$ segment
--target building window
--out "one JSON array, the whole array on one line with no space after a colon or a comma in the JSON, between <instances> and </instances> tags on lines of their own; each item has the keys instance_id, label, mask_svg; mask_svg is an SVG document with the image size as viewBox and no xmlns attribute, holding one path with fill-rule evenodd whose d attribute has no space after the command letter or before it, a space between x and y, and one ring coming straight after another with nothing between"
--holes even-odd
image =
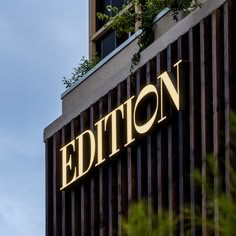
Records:
<instances>
[{"instance_id":1,"label":"building window","mask_svg":"<svg viewBox=\"0 0 236 236\"><path fill-rule=\"evenodd\" d=\"M116 7L120 10L122 10L122 6L128 1L126 0L96 0L96 12L99 12L104 13L108 15L112 14L111 13L107 11L106 7L107 5L111 5ZM96 21L96 30L98 31L105 23L104 21L100 21L98 18Z\"/></svg>"},{"instance_id":2,"label":"building window","mask_svg":"<svg viewBox=\"0 0 236 236\"><path fill-rule=\"evenodd\" d=\"M100 54L101 59L105 57L112 51L116 48L116 36L115 31L108 31L105 35L100 38L96 43L96 49L99 56Z\"/></svg>"},{"instance_id":3,"label":"building window","mask_svg":"<svg viewBox=\"0 0 236 236\"><path fill-rule=\"evenodd\" d=\"M122 37L117 37L116 32L113 30L111 30L109 31L99 39L96 42L96 51L100 58L102 59L112 52L114 50L128 38L128 34L127 36L123 35Z\"/></svg>"},{"instance_id":4,"label":"building window","mask_svg":"<svg viewBox=\"0 0 236 236\"><path fill-rule=\"evenodd\" d=\"M115 31L105 26L104 26L107 22L102 21L97 18L96 15L97 12L104 13L108 15L113 13L107 11L106 6L109 5L115 6L120 10L122 10L122 6L128 2L128 0L88 0L90 1L90 5L92 10L90 12L90 42L89 51L90 59L91 59L96 55L102 59L108 55L109 54L126 40L127 40L130 35L128 34L120 36L122 37L117 37L117 35ZM130 6L126 9L133 12L134 8Z\"/></svg>"}]
</instances>

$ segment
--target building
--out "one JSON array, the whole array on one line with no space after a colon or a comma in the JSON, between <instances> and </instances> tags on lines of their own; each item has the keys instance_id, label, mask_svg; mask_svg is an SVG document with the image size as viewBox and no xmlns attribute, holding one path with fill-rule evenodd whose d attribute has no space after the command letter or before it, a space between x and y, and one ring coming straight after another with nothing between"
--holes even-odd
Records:
<instances>
[{"instance_id":1,"label":"building","mask_svg":"<svg viewBox=\"0 0 236 236\"><path fill-rule=\"evenodd\" d=\"M181 214L183 205L188 202L193 209L197 204L204 206L206 199L203 191L196 186L191 176L195 168L201 168L202 175L206 175L205 159L208 153L213 153L226 164L230 163L229 143L230 139L229 124L230 110L236 108L235 92L236 88L235 73L236 63L234 22L236 14L234 0L206 0L203 7L186 16L182 16L180 22L174 22L169 11L165 10L158 15L155 22L155 41L142 52L141 60L133 75L130 74L130 64L132 56L137 50L137 34L127 36L121 44L116 42L114 33L101 28L95 17L96 5L94 0L90 0L90 56L99 49L103 60L81 80L62 94L62 115L43 130L46 149L46 235L67 236L74 235L122 235L121 224L121 217L127 215L128 208L132 202L145 198L154 210L165 208L170 212L174 211ZM225 184L224 191L229 192L229 173L223 168ZM185 219L181 218L179 235L183 235ZM104 9L102 3L107 1L99 1L99 9ZM207 211L203 206L202 215ZM193 233L196 228L192 225ZM120 0L113 3L120 4ZM181 59L182 62L175 66Z\"/></svg>"}]
</instances>

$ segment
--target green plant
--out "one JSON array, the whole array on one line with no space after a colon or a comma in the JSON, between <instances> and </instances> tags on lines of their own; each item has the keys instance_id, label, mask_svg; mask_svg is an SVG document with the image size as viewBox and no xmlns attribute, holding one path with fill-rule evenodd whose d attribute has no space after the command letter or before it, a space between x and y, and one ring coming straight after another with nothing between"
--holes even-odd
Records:
<instances>
[{"instance_id":1,"label":"green plant","mask_svg":"<svg viewBox=\"0 0 236 236\"><path fill-rule=\"evenodd\" d=\"M111 23L107 25L115 30L119 38L123 34L131 33L135 32L135 24L138 24L140 29L142 30L142 34L138 38L138 44L139 48L138 52L133 55L131 66L131 72L138 63L139 63L141 54L140 53L148 46L154 41L153 21L156 15L161 11L166 8L170 8L174 20L178 20L178 16L180 11L187 11L189 12L194 10L201 5L200 0L131 0L125 5L123 5L123 10L119 12L118 8L110 5L107 6L107 10L110 14L97 13L97 17L101 20ZM134 6L138 6L141 11L136 11Z\"/></svg>"},{"instance_id":2,"label":"green plant","mask_svg":"<svg viewBox=\"0 0 236 236\"><path fill-rule=\"evenodd\" d=\"M207 156L205 163L207 172L204 178L200 169L195 169L193 176L196 185L204 191L206 196L206 203L205 207L206 213L206 219L202 218L202 205L197 205L194 210L189 206L185 206L184 210L185 226L185 235L191 235L191 225L193 221L197 230L206 227L207 236L215 235L215 231L219 232L220 235L225 236L235 236L236 208L236 171L235 167L236 157L236 113L232 112L230 115L230 136L231 140L230 145L231 152L230 165L227 165L219 160L225 160L217 157L212 154ZM125 234L129 236L168 236L172 234L170 233L178 230L179 216L175 215L172 219L166 210L162 210L156 214L148 211L148 205L145 201L141 201L130 206L128 217L123 219L122 225ZM221 173L223 169L228 172L230 177L229 179L230 193L225 192L225 175ZM216 223L215 213L217 208L217 219L218 223ZM217 178L217 184L213 181Z\"/></svg>"},{"instance_id":3,"label":"green plant","mask_svg":"<svg viewBox=\"0 0 236 236\"><path fill-rule=\"evenodd\" d=\"M178 222L177 216L171 219L169 216L168 212L167 212L163 210L156 214L152 212L148 212L148 206L146 201L139 201L141 202L135 203L131 206L129 210L128 219L127 218L123 218L123 222L122 223L124 233L128 235L129 236L150 236L148 235L157 236L169 236L171 232L173 232Z\"/></svg>"},{"instance_id":4,"label":"green plant","mask_svg":"<svg viewBox=\"0 0 236 236\"><path fill-rule=\"evenodd\" d=\"M66 87L67 88L71 87L75 82L79 80L90 70L100 61L100 58L97 56L96 56L90 61L84 58L83 56L81 60L80 60L81 62L78 67L74 68L73 69L73 70L71 78L67 79L65 76L63 79L63 83Z\"/></svg>"},{"instance_id":5,"label":"green plant","mask_svg":"<svg viewBox=\"0 0 236 236\"><path fill-rule=\"evenodd\" d=\"M230 171L231 187L231 194L228 194L222 190L222 177L216 169L216 159L214 156L210 156L207 158L206 165L211 173L208 173L207 178L203 179L200 172L197 169L195 172L194 177L196 181L195 182L202 185L206 195L206 216L204 220L202 217L201 206L196 206L194 210L194 219L195 227L201 229L199 228L205 227L207 231L207 235L214 235L215 230L221 234L219 235L228 236L235 236L236 208L236 204L235 200L236 192L236 172L231 168L227 171ZM189 207L185 207L185 219L188 220L188 232L189 234L191 222L193 215L192 209ZM218 186L214 186L213 181L216 177L219 183ZM216 221L216 214L217 216L217 224Z\"/></svg>"},{"instance_id":6,"label":"green plant","mask_svg":"<svg viewBox=\"0 0 236 236\"><path fill-rule=\"evenodd\" d=\"M116 32L119 38L124 34L131 33L135 33L135 24L137 23L141 26L139 27L142 31L142 34L138 36L138 42L139 50L132 56L131 67L131 73L135 67L139 63L142 51L154 41L153 21L154 17L162 10L167 7L172 11L173 19L178 20L178 15L181 10L187 11L191 11L195 10L199 6L201 6L199 0L131 0L126 3L128 4L123 5L123 10L120 12L117 7L109 5L108 4L107 9L110 14L108 15L100 13L97 13L97 17L101 20L106 22L110 22L109 27L117 31ZM96 56L90 61L82 57L81 62L78 67L74 68L72 73L71 78L67 79L65 76L62 81L66 88L71 87L74 83L80 79L100 61L99 57ZM135 11L134 6L139 6L140 11Z\"/></svg>"},{"instance_id":7,"label":"green plant","mask_svg":"<svg viewBox=\"0 0 236 236\"><path fill-rule=\"evenodd\" d=\"M202 188L205 193L206 197L206 216L204 220L202 217L201 210L201 206L197 206L194 210L194 215L191 207L185 207L185 217L188 221L190 227L193 214L194 216L194 222L196 227L200 228L204 227L207 231L207 235L214 235L215 230L224 236L235 236L236 208L236 171L235 167L236 149L236 113L231 112L230 117L230 139L231 137L230 148L231 152L230 157L230 164L225 163L225 159L220 157L216 157L212 154L207 156L205 163L207 172L204 178L200 170L195 170L193 177L197 185ZM229 177L228 181L230 192L227 192L225 188L225 176L224 172L228 173Z\"/></svg>"}]
</instances>

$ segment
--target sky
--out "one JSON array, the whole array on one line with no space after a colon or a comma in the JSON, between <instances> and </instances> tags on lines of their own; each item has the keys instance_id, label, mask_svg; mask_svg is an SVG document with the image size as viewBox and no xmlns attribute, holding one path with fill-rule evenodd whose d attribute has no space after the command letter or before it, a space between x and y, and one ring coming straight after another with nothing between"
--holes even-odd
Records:
<instances>
[{"instance_id":1,"label":"sky","mask_svg":"<svg viewBox=\"0 0 236 236\"><path fill-rule=\"evenodd\" d=\"M88 0L6 0L0 0L0 236L38 236L45 235L45 152L43 140L43 129L61 115L61 93L66 90L62 82L64 75L69 79L73 68L79 64L81 58L88 55Z\"/></svg>"}]
</instances>

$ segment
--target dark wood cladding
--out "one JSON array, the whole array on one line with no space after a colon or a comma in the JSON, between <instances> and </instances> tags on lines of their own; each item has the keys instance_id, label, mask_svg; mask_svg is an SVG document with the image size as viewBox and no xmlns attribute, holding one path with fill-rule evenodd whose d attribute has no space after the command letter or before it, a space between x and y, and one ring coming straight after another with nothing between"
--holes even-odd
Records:
<instances>
[{"instance_id":1,"label":"dark wood cladding","mask_svg":"<svg viewBox=\"0 0 236 236\"><path fill-rule=\"evenodd\" d=\"M230 164L230 129L229 118L230 110L236 108L235 51L235 32L233 24L236 14L234 1L226 1L224 5L217 9L161 52L157 52L157 55L101 98L46 141L46 236L107 235L124 235L122 231L122 218L128 217L128 209L132 203L142 199L147 199L149 212L167 208L170 218L175 211L180 217L178 234L183 236L186 223L183 214L183 206L188 202L193 210L196 205L201 206L202 218L206 219L206 193L196 184L191 176L196 168L201 169L202 177L206 179L207 169L205 162L208 153L214 153L217 158L217 166L224 166L219 163ZM167 106L168 120L144 137L136 138L135 143L123 149L106 164L94 169L92 173L77 182L70 188L60 192L61 182L61 157L60 148L79 134L87 129L94 131L94 124L99 120L133 95L137 95L146 84L160 85L156 77L166 70L171 71L176 75L176 69L172 66L180 59L184 60L180 67L181 89L181 111L177 112L172 106ZM224 168L220 167L224 182L223 190L230 194L229 174ZM208 235L205 228L200 229L191 220L191 235ZM143 115L145 119L151 116L153 107L149 103ZM216 205L214 211L215 224L218 225L218 206ZM218 179L214 178L215 191L217 191ZM108 143L109 136L105 136ZM124 134L119 130L121 136ZM218 235L217 230L214 235Z\"/></svg>"}]
</instances>

